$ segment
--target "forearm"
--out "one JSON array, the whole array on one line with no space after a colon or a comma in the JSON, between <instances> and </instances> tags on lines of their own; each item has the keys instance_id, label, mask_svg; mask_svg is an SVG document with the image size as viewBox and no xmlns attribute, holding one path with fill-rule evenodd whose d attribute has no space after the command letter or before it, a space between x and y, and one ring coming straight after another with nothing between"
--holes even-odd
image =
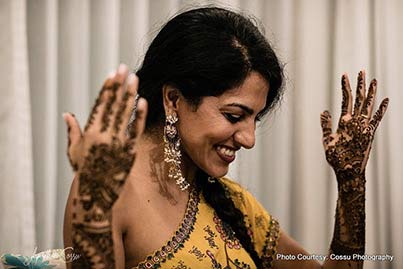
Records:
<instances>
[{"instance_id":1,"label":"forearm","mask_svg":"<svg viewBox=\"0 0 403 269\"><path fill-rule=\"evenodd\" d=\"M339 184L338 189L338 198L336 210L334 232L328 261L324 263L323 268L363 268L363 261L357 257L365 253L365 171L362 174L351 177L350 175L340 174L337 176Z\"/></svg>"},{"instance_id":2,"label":"forearm","mask_svg":"<svg viewBox=\"0 0 403 269\"><path fill-rule=\"evenodd\" d=\"M79 225L73 225L72 231L73 241L73 248L78 249L83 256L79 259L75 260L72 264L72 268L115 268L112 233L110 227L104 227L100 228L86 227Z\"/></svg>"},{"instance_id":3,"label":"forearm","mask_svg":"<svg viewBox=\"0 0 403 269\"><path fill-rule=\"evenodd\" d=\"M112 235L112 216L110 208L103 208L96 202L87 199L87 196L83 195L78 195L72 202L72 213L71 236L72 245L75 251L79 253L81 257L79 259L72 261L72 268L115 268L114 251L114 247Z\"/></svg>"}]
</instances>

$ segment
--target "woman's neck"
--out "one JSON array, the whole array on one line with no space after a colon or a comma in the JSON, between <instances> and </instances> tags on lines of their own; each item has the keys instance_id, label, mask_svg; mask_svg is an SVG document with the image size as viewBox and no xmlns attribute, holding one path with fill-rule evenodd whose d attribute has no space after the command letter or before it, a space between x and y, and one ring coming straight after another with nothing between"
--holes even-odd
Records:
<instances>
[{"instance_id":1,"label":"woman's neck","mask_svg":"<svg viewBox=\"0 0 403 269\"><path fill-rule=\"evenodd\" d=\"M134 167L132 170L131 175L139 180L150 180L154 182L158 182L161 186L165 186L164 189L173 187L177 188L175 180L168 178L168 172L169 166L164 160L164 143L161 134L160 138L156 135L151 136L146 134L140 137L136 143L136 157ZM182 174L191 185L194 180L197 168L189 157L183 154L182 165Z\"/></svg>"}]
</instances>

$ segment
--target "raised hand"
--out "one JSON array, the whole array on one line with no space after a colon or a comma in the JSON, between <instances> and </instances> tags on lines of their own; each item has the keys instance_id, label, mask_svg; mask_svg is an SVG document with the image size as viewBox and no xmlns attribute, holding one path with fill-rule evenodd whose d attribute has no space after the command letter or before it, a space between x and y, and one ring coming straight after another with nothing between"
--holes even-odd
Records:
<instances>
[{"instance_id":1,"label":"raised hand","mask_svg":"<svg viewBox=\"0 0 403 269\"><path fill-rule=\"evenodd\" d=\"M380 122L386 111L389 101L386 97L382 102L372 118L372 114L377 86L377 81L373 78L366 95L365 74L363 70L358 74L358 79L354 109L352 103L352 93L349 81L347 75L342 75L342 110L337 129L335 133L332 133L331 118L330 114L327 110L321 114L321 124L323 132L323 144L325 151L327 160L333 168L335 172L338 184L338 196L334 234L331 246L332 253L343 255L364 254L365 246L365 170L375 132ZM362 268L362 261L358 261L354 263L354 268Z\"/></svg>"},{"instance_id":2,"label":"raised hand","mask_svg":"<svg viewBox=\"0 0 403 269\"><path fill-rule=\"evenodd\" d=\"M323 143L326 154L326 159L336 172L336 175L352 179L356 176L364 173L365 167L367 163L372 143L376 129L386 111L389 102L388 97L384 99L373 117L372 114L377 86L377 82L374 78L370 84L368 92L366 95L365 76L364 70L358 74L358 79L354 109L352 109L352 93L349 81L347 75L342 75L342 111L336 132L332 133L331 115L327 110L321 114L321 124L323 132Z\"/></svg>"},{"instance_id":3,"label":"raised hand","mask_svg":"<svg viewBox=\"0 0 403 269\"><path fill-rule=\"evenodd\" d=\"M68 126L68 156L79 182L78 192L73 201L72 229L73 233L72 238L75 249L79 250L84 257L73 264L74 268L88 267L95 268L114 268L113 244L111 228L111 209L122 190L135 159L135 139L144 131L147 104L144 98L136 99L138 80L134 74L128 75L128 70L125 65L121 65L118 70L107 78L92 110L83 132L75 118L72 114L65 114L64 118ZM136 121L131 123L130 133L125 132L133 111L134 106L137 106Z\"/></svg>"}]
</instances>

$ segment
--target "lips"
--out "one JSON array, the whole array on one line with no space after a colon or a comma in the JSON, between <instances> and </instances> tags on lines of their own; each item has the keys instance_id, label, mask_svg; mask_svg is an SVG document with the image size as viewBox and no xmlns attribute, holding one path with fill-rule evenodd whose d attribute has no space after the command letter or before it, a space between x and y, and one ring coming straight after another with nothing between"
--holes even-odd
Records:
<instances>
[{"instance_id":1,"label":"lips","mask_svg":"<svg viewBox=\"0 0 403 269\"><path fill-rule=\"evenodd\" d=\"M219 145L217 146L216 147L216 151L219 157L224 161L228 163L230 163L235 160L235 152L237 152L233 149L225 146Z\"/></svg>"}]
</instances>

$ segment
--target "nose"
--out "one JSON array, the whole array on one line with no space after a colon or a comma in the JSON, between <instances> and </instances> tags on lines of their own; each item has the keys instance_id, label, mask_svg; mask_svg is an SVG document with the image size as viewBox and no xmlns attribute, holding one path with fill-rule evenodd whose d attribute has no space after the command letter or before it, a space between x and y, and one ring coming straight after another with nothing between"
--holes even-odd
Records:
<instances>
[{"instance_id":1,"label":"nose","mask_svg":"<svg viewBox=\"0 0 403 269\"><path fill-rule=\"evenodd\" d=\"M254 123L252 124L248 124L244 126L237 131L235 132L234 137L235 142L246 149L250 149L254 147L255 143L255 125Z\"/></svg>"}]
</instances>

